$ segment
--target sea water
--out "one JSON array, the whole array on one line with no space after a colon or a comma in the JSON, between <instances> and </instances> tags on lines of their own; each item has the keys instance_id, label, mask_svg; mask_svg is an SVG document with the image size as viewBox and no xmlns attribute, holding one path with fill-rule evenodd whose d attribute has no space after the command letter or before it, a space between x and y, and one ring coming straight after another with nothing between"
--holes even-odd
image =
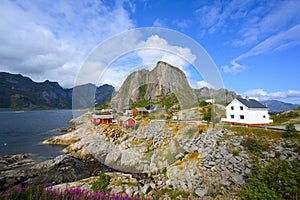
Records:
<instances>
[{"instance_id":1,"label":"sea water","mask_svg":"<svg viewBox=\"0 0 300 200\"><path fill-rule=\"evenodd\" d=\"M63 154L62 149L65 147L58 145L48 145L42 144L42 141L56 135L60 135L65 133L58 132L56 129L68 126L67 122L73 118L73 114L72 110L34 110L30 111L0 111L0 156L6 155L10 155L22 153L31 153L36 161L40 161L52 158L61 154Z\"/></svg>"}]
</instances>

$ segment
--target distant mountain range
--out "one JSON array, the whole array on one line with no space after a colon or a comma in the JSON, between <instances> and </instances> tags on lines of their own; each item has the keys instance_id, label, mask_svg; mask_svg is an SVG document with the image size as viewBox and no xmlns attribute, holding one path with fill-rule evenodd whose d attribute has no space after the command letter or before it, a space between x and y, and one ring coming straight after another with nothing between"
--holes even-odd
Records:
<instances>
[{"instance_id":1,"label":"distant mountain range","mask_svg":"<svg viewBox=\"0 0 300 200\"><path fill-rule=\"evenodd\" d=\"M72 94L73 88L67 89L63 88L56 82L47 81L39 83L33 81L29 78L21 75L12 74L4 72L0 72L0 108L21 109L25 108L34 109L47 109L51 108L64 109L72 109ZM77 86L76 87L87 89L92 89L96 90L95 99L95 103L101 104L109 100L115 91L114 87L110 85L104 85L97 87L92 84L85 84L87 85Z\"/></svg>"},{"instance_id":2,"label":"distant mountain range","mask_svg":"<svg viewBox=\"0 0 300 200\"><path fill-rule=\"evenodd\" d=\"M52 108L59 109L72 109L72 95L74 88L78 91L95 91L95 105L100 105L111 100L111 106L118 109L143 101L152 102L152 103L172 100L183 106L194 105L203 100L212 98L216 99L217 103L227 104L235 98L240 96L234 92L223 89L216 90L207 88L195 89L191 88L184 73L179 69L167 63L159 61L153 70L141 70L131 73L124 82L118 92L114 95L115 91L114 87L106 84L98 87L92 84L87 84L68 89L63 88L56 82L46 81L39 83L33 81L29 78L21 75L12 74L4 72L0 72L0 108L13 109L48 109ZM273 112L279 112L299 108L298 104L287 103L275 100L260 101L265 105ZM81 107L83 108L90 104L86 104L83 101Z\"/></svg>"},{"instance_id":3,"label":"distant mountain range","mask_svg":"<svg viewBox=\"0 0 300 200\"><path fill-rule=\"evenodd\" d=\"M269 108L271 112L278 112L290 110L294 109L299 107L300 105L296 104L286 103L281 101L275 100L267 100L263 101L260 101L261 103Z\"/></svg>"}]
</instances>

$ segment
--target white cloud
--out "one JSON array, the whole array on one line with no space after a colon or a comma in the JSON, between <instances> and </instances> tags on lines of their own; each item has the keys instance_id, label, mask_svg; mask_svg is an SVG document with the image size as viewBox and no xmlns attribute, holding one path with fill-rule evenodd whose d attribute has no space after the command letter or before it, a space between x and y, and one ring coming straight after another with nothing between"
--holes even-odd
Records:
<instances>
[{"instance_id":1,"label":"white cloud","mask_svg":"<svg viewBox=\"0 0 300 200\"><path fill-rule=\"evenodd\" d=\"M251 45L253 47L231 61L231 66L222 66L223 72L236 74L245 70L247 68L238 63L243 59L254 56L279 51L300 45L300 4L296 1L283 1L276 4L270 3L264 3L260 6L256 6L254 10L249 10L244 25L241 25L241 31L237 34L241 37L233 41L233 46L241 46L243 47Z\"/></svg>"},{"instance_id":2,"label":"white cloud","mask_svg":"<svg viewBox=\"0 0 300 200\"><path fill-rule=\"evenodd\" d=\"M190 74L185 67L194 61L196 57L192 54L190 49L174 45L169 44L168 41L156 35L152 35L144 37L141 37L137 34L132 34L130 35L126 34L126 38L123 38L113 39L103 53L102 46L99 50L97 47L84 65L85 70L81 73L86 80L78 80L80 84L93 80L98 80L98 84L105 84L103 83L111 84L118 89L125 78L132 72L144 68L153 69L158 61L164 61L181 69L185 72L185 73L188 78ZM111 52L115 53L119 51L123 51L122 49L130 50L124 55L115 55L118 56L108 67L101 66L101 60L105 60L105 62L111 62L106 58L111 57ZM126 39L126 46L122 46L124 39ZM107 56L104 52L110 53ZM97 78L100 73L101 76Z\"/></svg>"},{"instance_id":3,"label":"white cloud","mask_svg":"<svg viewBox=\"0 0 300 200\"><path fill-rule=\"evenodd\" d=\"M142 49L137 51L137 55L142 59L142 63L146 66L149 65L153 67L157 62L158 61L164 61L170 64L178 67L184 70L184 67L188 66L191 62L192 64L196 58L196 57L193 53L192 55L191 49L178 46L174 46L170 44L168 44L167 40L161 38L157 35L153 35L146 39L146 41L140 42L137 47Z\"/></svg>"},{"instance_id":4,"label":"white cloud","mask_svg":"<svg viewBox=\"0 0 300 200\"><path fill-rule=\"evenodd\" d=\"M222 68L225 73L230 73L235 74L243 71L247 68L237 62L241 60L252 56L253 56L279 51L295 46L300 45L300 24L299 24L285 31L279 33L270 37L263 41L258 44L246 53L242 54L236 58L232 61L231 62L231 66L223 66Z\"/></svg>"},{"instance_id":5,"label":"white cloud","mask_svg":"<svg viewBox=\"0 0 300 200\"><path fill-rule=\"evenodd\" d=\"M107 5L100 1L76 1L72 2L62 1L55 3L48 1L37 1L33 3L29 1L2 1L0 9L1 16L0 21L0 44L0 71L7 71L13 73L20 73L30 77L36 81L43 81L47 79L57 81L65 87L72 87L75 77L83 60L95 45L112 35L128 29L134 26L127 12L123 7L123 3L119 2L114 5ZM133 5L128 6L134 10Z\"/></svg>"},{"instance_id":6,"label":"white cloud","mask_svg":"<svg viewBox=\"0 0 300 200\"><path fill-rule=\"evenodd\" d=\"M205 80L200 81L196 81L190 80L189 82L192 88L196 89L200 89L204 87L215 89L213 85L208 82L204 81Z\"/></svg>"},{"instance_id":7,"label":"white cloud","mask_svg":"<svg viewBox=\"0 0 300 200\"><path fill-rule=\"evenodd\" d=\"M222 70L226 73L236 74L243 71L248 67L241 65L234 60L232 61L231 62L231 66L227 65L226 66L222 66Z\"/></svg>"},{"instance_id":8,"label":"white cloud","mask_svg":"<svg viewBox=\"0 0 300 200\"><path fill-rule=\"evenodd\" d=\"M247 96L259 99L260 100L270 100L274 99L277 100L281 100L289 102L295 102L300 103L300 91L296 90L281 91L271 92L266 92L265 90L261 89L252 89L242 94L243 96Z\"/></svg>"}]
</instances>

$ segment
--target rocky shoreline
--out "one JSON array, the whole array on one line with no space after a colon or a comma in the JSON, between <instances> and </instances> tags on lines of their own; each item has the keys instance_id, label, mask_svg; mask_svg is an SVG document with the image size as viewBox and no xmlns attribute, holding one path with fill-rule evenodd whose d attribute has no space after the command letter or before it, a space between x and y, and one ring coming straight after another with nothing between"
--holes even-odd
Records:
<instances>
[{"instance_id":1,"label":"rocky shoreline","mask_svg":"<svg viewBox=\"0 0 300 200\"><path fill-rule=\"evenodd\" d=\"M130 196L138 195L152 198L156 191L168 189L189 192L192 198L211 198L208 194L217 194L218 199L237 199L237 191L248 181L251 171L252 158L249 154L249 149L244 144L249 138L245 136L238 135L228 130L206 129L197 125L169 123L165 121L142 121L138 130L128 130L106 125L95 126L81 117L80 122L85 121L69 132L60 136L55 136L45 141L44 144L50 144L67 145L63 151L67 154L59 156L52 160L33 165L26 169L16 169L12 166L17 166L21 163L30 163L30 155L23 155L23 162L21 154L18 158L7 158L5 164L0 158L0 190L15 184L39 184L56 185L61 188L80 186L86 189L90 190L98 172L104 172L112 178L108 188L115 193L125 193ZM283 160L295 160L300 161L300 156L290 146L299 146L299 141L281 140L277 141L263 137L258 140L263 140L269 146L269 150L262 152L259 158L260 163L278 157Z\"/></svg>"}]
</instances>

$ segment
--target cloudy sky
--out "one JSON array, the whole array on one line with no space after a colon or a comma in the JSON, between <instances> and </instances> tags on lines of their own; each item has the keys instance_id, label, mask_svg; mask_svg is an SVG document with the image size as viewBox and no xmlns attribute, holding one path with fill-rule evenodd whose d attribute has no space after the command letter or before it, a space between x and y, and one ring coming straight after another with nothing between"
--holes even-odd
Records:
<instances>
[{"instance_id":1,"label":"cloudy sky","mask_svg":"<svg viewBox=\"0 0 300 200\"><path fill-rule=\"evenodd\" d=\"M152 0L126 1L99 1L95 0L53 1L48 0L11 1L1 0L0 13L0 71L10 72L27 76L36 81L41 82L46 80L57 81L64 87L72 87L80 70L93 51L100 45L114 36L136 28L151 27L157 27L166 28L177 31L191 38L204 48L214 62L223 80L224 87L243 95L264 99L276 99L294 103L300 103L300 85L299 81L300 69L300 5L297 1L287 0L262 1L256 0L211 1L207 0L202 1L166 0L156 1ZM143 65L150 65L157 60L164 60L183 69L193 87L199 87L210 84L195 76L193 71L189 70L188 63L192 65L197 56L186 46L171 43L168 38L157 35L153 35L140 41L132 42L138 47L146 47L151 44L156 44L174 53L166 52L159 54L152 51L137 51L131 52L115 61L107 71L111 76L101 76L99 84L108 83L117 86L127 73ZM182 55L185 59L175 58L173 53ZM125 45L130 41L123 40L118 45Z\"/></svg>"}]
</instances>

